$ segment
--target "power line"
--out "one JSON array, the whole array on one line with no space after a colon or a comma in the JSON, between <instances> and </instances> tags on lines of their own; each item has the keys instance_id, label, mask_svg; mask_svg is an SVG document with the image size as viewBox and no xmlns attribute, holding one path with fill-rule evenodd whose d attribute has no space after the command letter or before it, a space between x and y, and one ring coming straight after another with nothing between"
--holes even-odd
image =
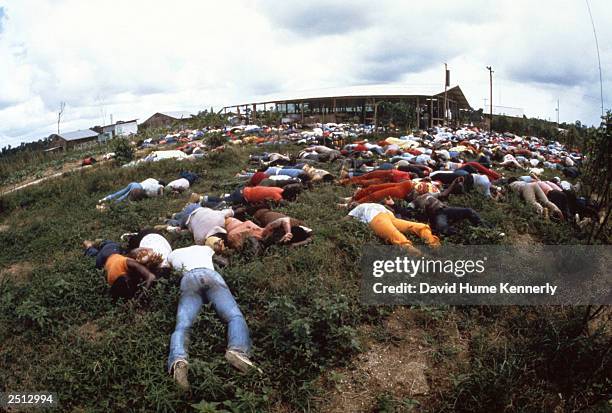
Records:
<instances>
[{"instance_id":1,"label":"power line","mask_svg":"<svg viewBox=\"0 0 612 413\"><path fill-rule=\"evenodd\" d=\"M600 85L601 110L601 115L603 119L604 113L603 88L602 73L600 55L597 36L593 18L588 0L585 0L590 18L592 25L595 41L597 53L599 71Z\"/></svg>"}]
</instances>

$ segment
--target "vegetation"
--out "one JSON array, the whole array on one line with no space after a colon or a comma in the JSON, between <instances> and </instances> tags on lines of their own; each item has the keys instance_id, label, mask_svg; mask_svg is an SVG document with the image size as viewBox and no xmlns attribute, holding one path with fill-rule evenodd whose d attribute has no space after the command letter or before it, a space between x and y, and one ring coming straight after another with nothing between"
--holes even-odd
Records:
<instances>
[{"instance_id":1,"label":"vegetation","mask_svg":"<svg viewBox=\"0 0 612 413\"><path fill-rule=\"evenodd\" d=\"M115 161L122 165L128 163L134 159L135 151L134 147L131 144L130 139L121 137L117 137L111 141L111 149L115 154Z\"/></svg>"},{"instance_id":2,"label":"vegetation","mask_svg":"<svg viewBox=\"0 0 612 413\"><path fill-rule=\"evenodd\" d=\"M243 412L324 410L329 392L324 379L330 371L350 365L373 341L393 346L393 337L381 327L389 316L390 308L361 306L359 299L360 270L358 265L363 246L377 240L362 223L342 220L346 212L332 207L339 196L348 196L351 189L325 185L299 195L299 200L279 209L306 222L317 234L310 245L299 248L271 247L258 259L236 256L222 272L246 317L254 343L254 359L265 373L237 374L222 358L225 344L224 328L210 308L204 308L193 328L190 350L192 392L180 394L165 368L169 339L174 327L179 290L178 274L161 280L135 300L112 302L103 275L83 253L80 242L87 238L117 239L121 234L159 223L163 217L184 207L186 196L152 199L116 206L102 213L95 209L96 200L125 184L152 176L168 181L176 177L186 164L174 161L163 161L130 168L100 168L80 170L39 186L28 188L0 199L3 227L0 239L0 351L0 391L47 389L59 393L61 411L152 411ZM609 324L585 317L585 308L483 307L448 308L411 308L419 328L426 332L430 350L430 387L437 390L424 397L380 392L371 403L374 411L551 411L558 407L571 411L605 406L609 397L611 362ZM478 210L493 229L460 226L460 233L443 241L474 244L513 243L525 238L541 243L584 243L587 239L564 224L544 222L514 197L498 205L473 195L451 196L450 205L468 205ZM204 177L192 188L199 193L223 193L236 186L235 172L248 162L248 154L261 149L231 147L187 166ZM190 237L174 235L173 246L190 245ZM457 333L466 344L463 349L450 340ZM296 152L298 147L282 147L282 151Z\"/></svg>"}]
</instances>

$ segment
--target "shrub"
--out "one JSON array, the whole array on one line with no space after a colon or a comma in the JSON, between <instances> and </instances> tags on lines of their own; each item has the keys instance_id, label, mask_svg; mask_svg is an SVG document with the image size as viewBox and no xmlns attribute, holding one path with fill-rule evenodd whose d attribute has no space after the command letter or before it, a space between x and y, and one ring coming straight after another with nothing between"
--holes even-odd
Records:
<instances>
[{"instance_id":1,"label":"shrub","mask_svg":"<svg viewBox=\"0 0 612 413\"><path fill-rule=\"evenodd\" d=\"M134 159L135 151L129 140L126 138L122 138L118 137L113 140L111 144L111 149L116 155L115 159L117 163L121 165L129 162Z\"/></svg>"}]
</instances>

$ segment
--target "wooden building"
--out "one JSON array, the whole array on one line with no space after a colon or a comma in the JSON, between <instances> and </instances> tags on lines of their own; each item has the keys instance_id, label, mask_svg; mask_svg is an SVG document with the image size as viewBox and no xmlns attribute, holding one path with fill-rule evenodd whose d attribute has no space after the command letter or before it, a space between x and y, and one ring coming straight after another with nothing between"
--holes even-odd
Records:
<instances>
[{"instance_id":1,"label":"wooden building","mask_svg":"<svg viewBox=\"0 0 612 413\"><path fill-rule=\"evenodd\" d=\"M170 126L182 120L186 120L191 118L192 114L187 111L174 111L170 112L158 112L154 114L140 124L141 127L146 128L150 128L165 127Z\"/></svg>"},{"instance_id":2,"label":"wooden building","mask_svg":"<svg viewBox=\"0 0 612 413\"><path fill-rule=\"evenodd\" d=\"M90 129L86 129L84 130L79 130L65 133L53 134L50 137L52 144L61 147L65 150L72 149L80 149L98 144L99 133Z\"/></svg>"},{"instance_id":3,"label":"wooden building","mask_svg":"<svg viewBox=\"0 0 612 413\"><path fill-rule=\"evenodd\" d=\"M380 85L364 85L344 88L332 88L296 93L292 96L271 96L249 103L227 106L222 109L223 113L232 113L240 115L247 115L251 122L255 121L258 111L274 110L280 112L284 119L303 123L320 122L356 122L364 124L379 124L383 102L404 102L415 110L415 125L425 128L446 124L458 124L461 111L472 109L459 86L449 87L446 92L438 87L420 87ZM445 101L447 109L445 117Z\"/></svg>"}]
</instances>

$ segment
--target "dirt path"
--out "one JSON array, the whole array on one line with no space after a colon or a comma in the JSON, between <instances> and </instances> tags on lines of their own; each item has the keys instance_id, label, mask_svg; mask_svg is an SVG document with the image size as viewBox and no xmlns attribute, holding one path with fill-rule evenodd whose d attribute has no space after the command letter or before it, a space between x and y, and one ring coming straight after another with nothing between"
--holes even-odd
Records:
<instances>
[{"instance_id":1,"label":"dirt path","mask_svg":"<svg viewBox=\"0 0 612 413\"><path fill-rule=\"evenodd\" d=\"M29 187L33 185L37 185L48 180L60 177L65 173L71 172L80 169L90 168L97 165L107 162L105 161L98 161L95 165L81 166L81 161L80 161L68 162L64 164L61 171L57 172L53 172L53 170L49 169L44 173L42 178L31 180L26 180L22 182L17 186L12 187L12 185L0 188L0 196L9 194L23 189Z\"/></svg>"}]
</instances>

